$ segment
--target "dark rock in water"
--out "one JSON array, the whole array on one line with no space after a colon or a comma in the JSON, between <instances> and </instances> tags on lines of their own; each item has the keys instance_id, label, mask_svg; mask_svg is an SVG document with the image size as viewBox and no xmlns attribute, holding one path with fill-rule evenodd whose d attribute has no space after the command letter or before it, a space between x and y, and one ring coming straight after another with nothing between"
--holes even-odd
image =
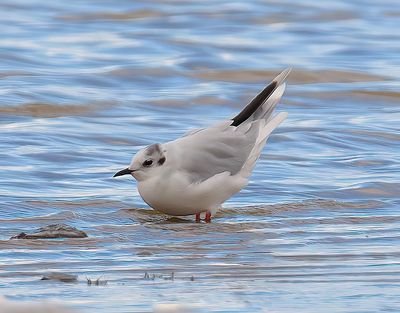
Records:
<instances>
[{"instance_id":1,"label":"dark rock in water","mask_svg":"<svg viewBox=\"0 0 400 313\"><path fill-rule=\"evenodd\" d=\"M77 275L76 275L61 273L51 272L53 273L49 273L49 274L42 277L41 280L57 280L59 281L69 283L78 281L77 280Z\"/></svg>"},{"instance_id":2,"label":"dark rock in water","mask_svg":"<svg viewBox=\"0 0 400 313\"><path fill-rule=\"evenodd\" d=\"M88 237L86 233L74 227L64 224L54 224L39 228L38 230L31 234L27 234L23 232L17 235L10 238L11 239L43 239L66 238L83 238Z\"/></svg>"},{"instance_id":3,"label":"dark rock in water","mask_svg":"<svg viewBox=\"0 0 400 313\"><path fill-rule=\"evenodd\" d=\"M17 235L10 238L11 239L26 239L26 238L28 235L26 233L22 232L21 233Z\"/></svg>"}]
</instances>

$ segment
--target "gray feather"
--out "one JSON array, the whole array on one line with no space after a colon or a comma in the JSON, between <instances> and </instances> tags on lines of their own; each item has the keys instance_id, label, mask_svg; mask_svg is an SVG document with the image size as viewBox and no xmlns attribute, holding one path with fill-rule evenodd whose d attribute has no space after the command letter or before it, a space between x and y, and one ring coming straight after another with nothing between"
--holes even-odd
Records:
<instances>
[{"instance_id":1,"label":"gray feather","mask_svg":"<svg viewBox=\"0 0 400 313\"><path fill-rule=\"evenodd\" d=\"M246 133L235 131L235 127L230 126L223 129L216 127L205 129L197 132L192 135L178 139L176 142L179 146L180 150L180 168L188 174L191 182L201 182L217 174L224 172L228 172L233 176L241 170L249 155L255 143L258 133L258 123L254 123Z\"/></svg>"}]
</instances>

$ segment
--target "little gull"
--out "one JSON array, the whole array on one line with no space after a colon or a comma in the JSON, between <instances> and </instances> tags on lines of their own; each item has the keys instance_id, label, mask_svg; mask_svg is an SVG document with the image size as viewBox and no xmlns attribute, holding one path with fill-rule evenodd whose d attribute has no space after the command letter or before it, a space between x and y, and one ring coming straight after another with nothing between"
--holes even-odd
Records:
<instances>
[{"instance_id":1,"label":"little gull","mask_svg":"<svg viewBox=\"0 0 400 313\"><path fill-rule=\"evenodd\" d=\"M288 116L285 111L272 116L275 108L284 93L286 78L290 72L290 68L283 71L250 102L238 115L231 119L203 129L194 130L175 140L163 144L155 143L141 150L133 157L132 161L128 167L116 173L113 177L130 174L137 180L138 191L145 202L155 210L174 216L195 215L196 221L200 223L200 214L206 211L205 218L206 223L211 221L211 214L221 207L221 204L245 187L255 165L270 134Z\"/></svg>"}]
</instances>

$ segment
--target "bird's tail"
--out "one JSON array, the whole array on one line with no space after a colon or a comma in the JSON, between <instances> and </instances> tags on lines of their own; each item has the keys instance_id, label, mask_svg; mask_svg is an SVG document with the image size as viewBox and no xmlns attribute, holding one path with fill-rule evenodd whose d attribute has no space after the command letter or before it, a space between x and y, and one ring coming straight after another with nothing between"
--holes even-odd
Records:
<instances>
[{"instance_id":1,"label":"bird's tail","mask_svg":"<svg viewBox=\"0 0 400 313\"><path fill-rule=\"evenodd\" d=\"M281 112L268 121L264 120L260 120L252 123L258 124L259 128L259 133L255 144L242 168L240 172L241 176L247 178L250 176L255 164L259 157L265 145L267 140L274 129L278 127L280 123L281 123L285 120L287 116L287 112Z\"/></svg>"},{"instance_id":2,"label":"bird's tail","mask_svg":"<svg viewBox=\"0 0 400 313\"><path fill-rule=\"evenodd\" d=\"M270 119L274 109L278 103L284 92L285 88L285 80L289 74L292 68L288 68L283 71L250 102L238 115L234 117L231 126L238 126L244 123L248 123L256 120L263 119L268 120Z\"/></svg>"},{"instance_id":3,"label":"bird's tail","mask_svg":"<svg viewBox=\"0 0 400 313\"><path fill-rule=\"evenodd\" d=\"M279 102L285 90L285 85L284 81L291 70L287 69L277 76L269 86L274 83L277 84L267 96L261 98L260 96L268 87L268 86L256 97L253 100L249 105L254 102L260 103L256 109L247 119L246 123L242 124L239 128L245 127L250 131L256 128L258 132L254 146L249 155L240 172L243 177L248 178L250 175L257 161L268 138L274 129L278 127L288 115L286 112L282 112L273 117L272 114L276 106ZM258 97L260 98L256 101L255 101Z\"/></svg>"}]
</instances>

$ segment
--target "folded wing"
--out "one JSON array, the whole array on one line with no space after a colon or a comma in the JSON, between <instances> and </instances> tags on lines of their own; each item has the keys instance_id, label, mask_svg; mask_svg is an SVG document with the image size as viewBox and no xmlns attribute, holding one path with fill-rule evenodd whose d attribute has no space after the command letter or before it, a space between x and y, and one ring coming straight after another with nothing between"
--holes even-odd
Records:
<instances>
[{"instance_id":1,"label":"folded wing","mask_svg":"<svg viewBox=\"0 0 400 313\"><path fill-rule=\"evenodd\" d=\"M284 81L291 69L287 69L279 75L236 116L231 120L209 128L198 130L183 137L175 141L180 143L174 147L179 147L180 151L179 167L188 174L191 182L195 183L204 181L217 174L224 172L228 172L232 175L239 174L246 178L250 175L253 168L270 134L286 117L287 113L280 113L274 117L271 116L275 108L283 94L285 87Z\"/></svg>"}]
</instances>

